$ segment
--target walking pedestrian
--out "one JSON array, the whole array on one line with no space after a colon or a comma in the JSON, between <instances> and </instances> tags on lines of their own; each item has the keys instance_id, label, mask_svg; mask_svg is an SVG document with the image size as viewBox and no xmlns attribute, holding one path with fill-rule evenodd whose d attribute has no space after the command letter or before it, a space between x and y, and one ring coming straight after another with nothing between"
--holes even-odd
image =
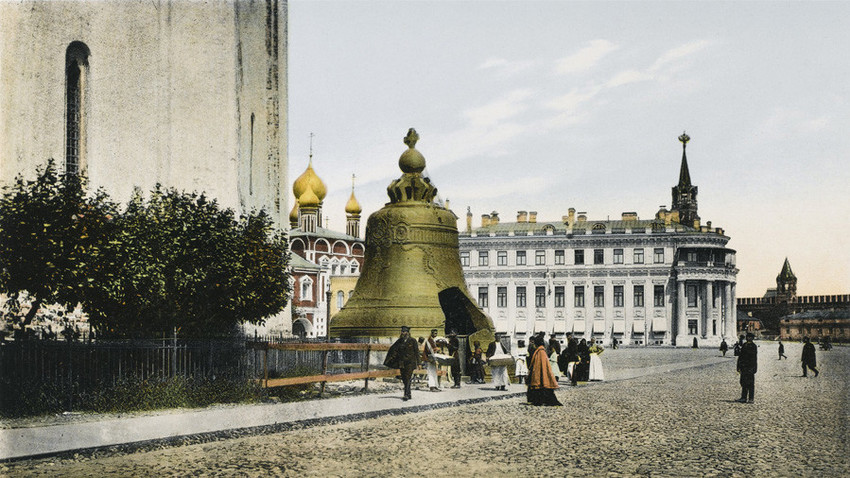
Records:
<instances>
[{"instance_id":1,"label":"walking pedestrian","mask_svg":"<svg viewBox=\"0 0 850 478\"><path fill-rule=\"evenodd\" d=\"M562 406L555 395L554 391L559 388L552 372L549 358L546 353L543 337L535 335L532 339L535 346L537 347L532 357L529 377L527 387L527 402L533 405Z\"/></svg>"},{"instance_id":2,"label":"walking pedestrian","mask_svg":"<svg viewBox=\"0 0 850 478\"><path fill-rule=\"evenodd\" d=\"M816 368L816 353L814 345L811 344L808 337L804 337L804 344L801 358L802 362L803 377L807 377L807 368L811 370L815 373L815 377L819 376L819 372Z\"/></svg>"},{"instance_id":3,"label":"walking pedestrian","mask_svg":"<svg viewBox=\"0 0 850 478\"><path fill-rule=\"evenodd\" d=\"M737 402L746 403L753 403L754 399L754 391L755 375L757 371L757 346L753 343L754 335L751 333L746 333L746 341L741 348L737 363L737 370L740 375L740 384L742 388L741 397Z\"/></svg>"},{"instance_id":4,"label":"walking pedestrian","mask_svg":"<svg viewBox=\"0 0 850 478\"><path fill-rule=\"evenodd\" d=\"M418 366L420 359L420 353L417 341L410 336L410 328L402 325L400 337L390 348L385 359L384 363L387 367L399 369L404 388L403 401L411 399L411 380L413 372Z\"/></svg>"},{"instance_id":5,"label":"walking pedestrian","mask_svg":"<svg viewBox=\"0 0 850 478\"><path fill-rule=\"evenodd\" d=\"M781 340L779 340L778 345L778 353L779 355L778 360L780 360L784 357L787 361L788 357L785 354L785 349L783 344Z\"/></svg>"},{"instance_id":6,"label":"walking pedestrian","mask_svg":"<svg viewBox=\"0 0 850 478\"><path fill-rule=\"evenodd\" d=\"M725 340L725 339L721 341L719 350L721 351L723 357L724 356L725 358L725 355L728 350L728 346Z\"/></svg>"}]
</instances>

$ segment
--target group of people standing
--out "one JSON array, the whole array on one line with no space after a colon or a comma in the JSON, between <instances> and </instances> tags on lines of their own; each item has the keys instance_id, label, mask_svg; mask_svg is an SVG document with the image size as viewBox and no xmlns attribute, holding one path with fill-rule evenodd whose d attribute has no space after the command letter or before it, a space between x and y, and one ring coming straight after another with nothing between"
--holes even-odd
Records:
<instances>
[{"instance_id":1,"label":"group of people standing","mask_svg":"<svg viewBox=\"0 0 850 478\"><path fill-rule=\"evenodd\" d=\"M516 373L520 383L526 382L528 402L534 405L561 405L553 393L558 387L559 376L565 376L574 384L579 381L603 380L603 373L599 355L603 350L591 340L589 345L584 339L578 341L569 334L566 347L562 351L560 343L553 335L547 345L544 333L532 336L526 354L515 359ZM460 354L460 342L454 330L450 332L447 339L438 338L438 329L433 329L428 338L413 339L410 335L410 328L403 325L399 339L389 348L384 364L389 367L399 369L404 388L403 400L411 399L411 384L413 372L420 367L426 369L429 391L439 391L438 363L436 359L446 348L450 358L449 367L453 382L452 388L459 388L461 379ZM507 391L510 385L508 365L513 360L501 342L503 333L496 333L494 341L484 351L479 342L475 341L468 355L467 369L472 384L484 383L484 364L489 364L493 384L497 390Z\"/></svg>"},{"instance_id":2,"label":"group of people standing","mask_svg":"<svg viewBox=\"0 0 850 478\"><path fill-rule=\"evenodd\" d=\"M748 332L743 340L735 344L735 353L738 357L737 364L737 370L740 375L741 396L737 401L743 403L754 403L755 376L758 368L758 349L754 342L754 334ZM816 377L820 374L817 368L815 347L810 341L808 337L804 337L804 343L801 356L802 368L802 377L808 377L807 371L811 370ZM778 343L778 360L787 359L784 345L780 339ZM724 340L719 348L724 355L727 347Z\"/></svg>"},{"instance_id":3,"label":"group of people standing","mask_svg":"<svg viewBox=\"0 0 850 478\"><path fill-rule=\"evenodd\" d=\"M585 339L578 340L568 333L566 348L555 356L556 350L552 351L552 360L556 362L563 375L569 379L573 387L580 381L599 381L604 380L604 372L599 355L603 352L603 348L591 338L589 342Z\"/></svg>"}]
</instances>

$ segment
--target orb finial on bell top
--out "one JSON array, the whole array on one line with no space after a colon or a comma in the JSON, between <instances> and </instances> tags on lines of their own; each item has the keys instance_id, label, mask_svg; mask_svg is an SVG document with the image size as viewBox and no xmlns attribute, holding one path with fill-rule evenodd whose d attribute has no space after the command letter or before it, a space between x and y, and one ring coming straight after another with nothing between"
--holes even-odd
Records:
<instances>
[{"instance_id":1,"label":"orb finial on bell top","mask_svg":"<svg viewBox=\"0 0 850 478\"><path fill-rule=\"evenodd\" d=\"M419 136L414 128L410 128L403 142L409 147L401 156L399 160L399 166L404 173L421 173L425 167L425 158L420 152L415 149L416 142L419 140Z\"/></svg>"}]
</instances>

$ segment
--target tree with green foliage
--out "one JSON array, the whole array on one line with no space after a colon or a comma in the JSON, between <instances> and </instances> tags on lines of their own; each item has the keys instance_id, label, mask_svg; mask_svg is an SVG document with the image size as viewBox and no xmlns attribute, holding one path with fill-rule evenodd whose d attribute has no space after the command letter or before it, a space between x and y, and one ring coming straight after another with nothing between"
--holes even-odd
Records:
<instances>
[{"instance_id":1,"label":"tree with green foliage","mask_svg":"<svg viewBox=\"0 0 850 478\"><path fill-rule=\"evenodd\" d=\"M49 160L45 167L37 169L35 179L29 181L19 174L12 186L6 188L0 202L0 291L7 296L7 322L16 330L23 331L32 321L41 307L50 304L60 304L71 310L79 301L91 280L88 274L91 267L102 262L101 252L114 228L112 221L116 213L116 207L101 190L89 198L86 194L84 178L70 174L58 174L54 160ZM24 312L25 302L29 302L29 309Z\"/></svg>"},{"instance_id":2,"label":"tree with green foliage","mask_svg":"<svg viewBox=\"0 0 850 478\"><path fill-rule=\"evenodd\" d=\"M283 310L290 296L286 270L288 259L285 238L264 212L248 215L236 221L231 210L219 208L217 202L198 194L189 194L157 186L146 201L140 191L135 192L125 211L116 221L116 233L103 252L107 266L93 271L83 306L92 324L103 336L139 336L178 331L181 336L205 336L227 334L239 323L262 324L267 317Z\"/></svg>"}]
</instances>

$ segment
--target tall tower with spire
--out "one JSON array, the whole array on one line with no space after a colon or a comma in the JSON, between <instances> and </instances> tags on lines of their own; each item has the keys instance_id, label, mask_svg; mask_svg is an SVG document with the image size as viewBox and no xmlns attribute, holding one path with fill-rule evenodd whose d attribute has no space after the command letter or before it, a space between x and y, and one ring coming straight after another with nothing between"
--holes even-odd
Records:
<instances>
[{"instance_id":1,"label":"tall tower with spire","mask_svg":"<svg viewBox=\"0 0 850 478\"><path fill-rule=\"evenodd\" d=\"M697 213L697 196L698 188L691 183L686 154L686 146L691 138L684 132L678 139L683 145L683 154L681 162L679 180L678 185L672 188L672 211L678 212L679 220L680 224L692 227L698 228L700 219Z\"/></svg>"},{"instance_id":2,"label":"tall tower with spire","mask_svg":"<svg viewBox=\"0 0 850 478\"><path fill-rule=\"evenodd\" d=\"M787 257L780 272L776 277L777 291L777 300L780 302L788 302L796 297L797 283L797 279L792 270Z\"/></svg>"}]
</instances>

